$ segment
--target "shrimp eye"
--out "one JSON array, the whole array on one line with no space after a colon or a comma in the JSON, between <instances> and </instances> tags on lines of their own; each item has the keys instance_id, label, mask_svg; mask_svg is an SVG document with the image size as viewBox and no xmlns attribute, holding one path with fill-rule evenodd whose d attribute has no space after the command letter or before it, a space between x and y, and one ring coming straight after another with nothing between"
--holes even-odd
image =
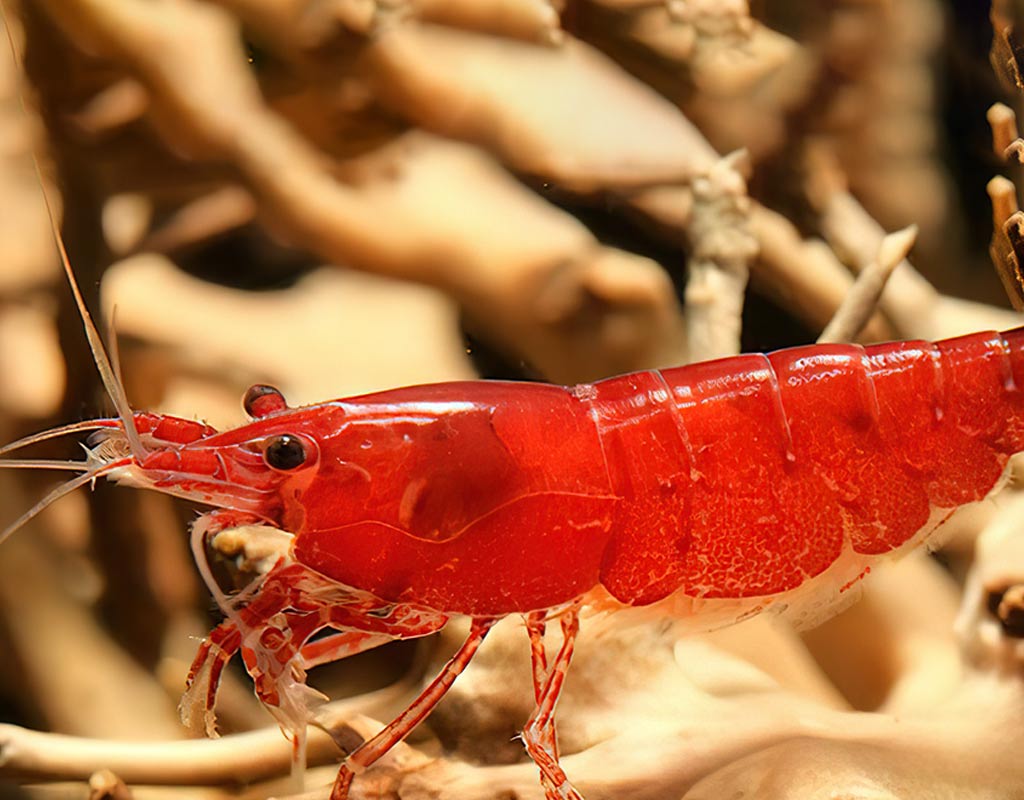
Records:
<instances>
[{"instance_id":1,"label":"shrimp eye","mask_svg":"<svg viewBox=\"0 0 1024 800\"><path fill-rule=\"evenodd\" d=\"M287 404L281 392L275 387L263 384L255 384L248 389L243 400L243 406L246 413L252 418L262 418L272 413L286 409Z\"/></svg>"},{"instance_id":2,"label":"shrimp eye","mask_svg":"<svg viewBox=\"0 0 1024 800\"><path fill-rule=\"evenodd\" d=\"M306 447L300 438L287 434L283 434L271 437L266 440L263 454L266 464L274 469L285 471L292 470L304 464L306 460Z\"/></svg>"}]
</instances>

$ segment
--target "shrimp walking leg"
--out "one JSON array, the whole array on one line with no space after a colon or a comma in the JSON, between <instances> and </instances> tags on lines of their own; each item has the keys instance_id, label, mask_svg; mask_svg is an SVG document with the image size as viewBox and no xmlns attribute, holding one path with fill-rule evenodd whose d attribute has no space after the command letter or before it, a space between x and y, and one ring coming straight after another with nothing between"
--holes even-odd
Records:
<instances>
[{"instance_id":1,"label":"shrimp walking leg","mask_svg":"<svg viewBox=\"0 0 1024 800\"><path fill-rule=\"evenodd\" d=\"M459 649L446 664L435 678L405 710L382 730L347 757L339 772L332 789L330 800L346 800L354 776L374 763L408 735L434 708L464 669L468 665L497 619L493 618L475 618L472 623L470 633Z\"/></svg>"},{"instance_id":2,"label":"shrimp walking leg","mask_svg":"<svg viewBox=\"0 0 1024 800\"><path fill-rule=\"evenodd\" d=\"M353 655L367 651L392 641L397 638L386 634L374 634L357 631L341 631L303 645L298 654L302 668L307 670L317 666L341 660Z\"/></svg>"},{"instance_id":3,"label":"shrimp walking leg","mask_svg":"<svg viewBox=\"0 0 1024 800\"><path fill-rule=\"evenodd\" d=\"M310 704L320 702L321 696L305 685L306 669L368 650L395 639L420 637L441 628L448 618L414 606L389 603L338 584L283 556L256 581L258 591L247 589L222 603L230 615L201 646L189 674L189 684L182 706L185 722L194 728L199 708L208 734L215 733L213 707L223 667L240 650L258 697L290 735L293 742L293 773L298 777L304 768L306 726L310 716ZM333 634L314 642L310 639L321 630L334 630Z\"/></svg>"},{"instance_id":4,"label":"shrimp walking leg","mask_svg":"<svg viewBox=\"0 0 1024 800\"><path fill-rule=\"evenodd\" d=\"M197 727L194 714L201 707L203 716L202 723L206 734L211 737L216 736L214 710L215 701L224 667L241 647L241 635L236 625L230 621L225 621L211 632L201 644L190 668L186 681L186 688L179 707L183 723L190 729ZM199 704L197 697L201 692L204 700Z\"/></svg>"},{"instance_id":5,"label":"shrimp walking leg","mask_svg":"<svg viewBox=\"0 0 1024 800\"><path fill-rule=\"evenodd\" d=\"M535 702L538 706L542 700L543 690L548 678L548 667L546 650L544 642L546 627L547 613L543 611L529 613L525 618L528 634L530 638L532 674L534 688ZM558 756L557 739L553 718L550 723L544 730L544 744L557 760Z\"/></svg>"},{"instance_id":6,"label":"shrimp walking leg","mask_svg":"<svg viewBox=\"0 0 1024 800\"><path fill-rule=\"evenodd\" d=\"M558 754L555 740L554 713L574 651L575 639L579 629L578 612L574 609L561 618L563 642L548 670L543 685L534 689L537 700L536 708L525 726L522 735L527 751L539 769L547 800L582 800L582 796L573 788L558 762ZM535 634L531 629L531 645L535 639ZM536 667L534 671L535 679L538 673Z\"/></svg>"}]
</instances>

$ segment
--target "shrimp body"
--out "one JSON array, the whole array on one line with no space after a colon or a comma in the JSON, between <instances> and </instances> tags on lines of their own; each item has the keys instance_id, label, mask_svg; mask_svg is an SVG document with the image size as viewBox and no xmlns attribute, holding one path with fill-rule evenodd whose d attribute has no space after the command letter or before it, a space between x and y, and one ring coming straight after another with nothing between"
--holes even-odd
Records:
<instances>
[{"instance_id":1,"label":"shrimp body","mask_svg":"<svg viewBox=\"0 0 1024 800\"><path fill-rule=\"evenodd\" d=\"M552 715L572 653L579 608L599 597L619 608L682 598L731 601L734 619L824 582L844 592L880 557L916 545L955 507L983 498L1000 480L1010 454L1024 449L1024 328L1004 333L981 333L940 342L810 346L622 376L576 387L500 382L464 382L411 387L292 409L274 388L256 386L245 398L251 422L224 432L180 418L136 412L88 424L99 429L90 471L69 486L101 475L215 506L193 530L193 550L226 619L202 645L190 678L191 694L205 709L208 728L220 670L240 650L260 697L294 738L299 754L309 712L304 670L389 641L426 635L460 614L473 620L467 641L408 710L345 759L331 798L344 799L355 773L376 761L426 715L468 663L497 618L522 614L531 639L537 707L522 734L549 798L579 799L558 763ZM237 597L223 593L204 564L208 536L249 521L285 531L287 543L274 564ZM555 618L562 625L563 645L549 662L544 646L545 624Z\"/></svg>"},{"instance_id":2,"label":"shrimp body","mask_svg":"<svg viewBox=\"0 0 1024 800\"><path fill-rule=\"evenodd\" d=\"M703 599L781 596L829 569L846 548L865 562L917 541L937 509L950 509L986 496L1002 475L1008 455L1024 447L1024 330L978 334L938 343L905 342L871 346L813 346L627 375L569 389L528 383L471 382L412 387L300 409L281 409L234 431L200 439L176 453L208 452L218 480L241 485L274 484L254 509L264 519L294 534L293 557L322 575L392 602L416 602L447 614L502 615L558 607L601 587L624 605L647 605L676 592ZM309 458L287 472L263 464L265 442L281 435L304 440Z\"/></svg>"}]
</instances>

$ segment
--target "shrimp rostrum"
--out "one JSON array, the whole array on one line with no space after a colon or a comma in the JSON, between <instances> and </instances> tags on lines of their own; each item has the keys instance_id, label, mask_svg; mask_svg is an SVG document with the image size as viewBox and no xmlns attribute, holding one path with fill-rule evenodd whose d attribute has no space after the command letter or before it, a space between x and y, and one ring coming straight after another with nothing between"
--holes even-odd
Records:
<instances>
[{"instance_id":1,"label":"shrimp rostrum","mask_svg":"<svg viewBox=\"0 0 1024 800\"><path fill-rule=\"evenodd\" d=\"M51 496L101 476L213 506L194 526L192 540L198 563L226 618L201 646L190 677L209 721L221 668L239 650L260 698L300 746L309 716L305 669L394 640L426 635L458 616L472 621L464 643L406 711L345 758L332 791L333 800L346 798L354 774L374 763L425 717L472 658L495 621L512 614L523 617L533 657L536 707L522 735L549 798L579 798L559 765L553 720L582 610L648 606L660 613L723 624L773 606L811 617L851 591L876 560L918 545L958 506L981 499L1000 481L1010 455L1024 448L1024 329L937 342L811 346L622 376L576 387L485 381L416 386L293 409L273 387L253 386L244 400L251 422L224 432L190 420L130 410L108 364L102 370L120 415L28 437L3 451L71 430L95 429L92 449L80 475ZM218 532L253 523L282 531L279 551L253 583L233 596L217 586L206 563L205 542ZM564 643L549 659L542 644L546 624L560 625ZM102 369L106 360L84 308L80 305Z\"/></svg>"}]
</instances>

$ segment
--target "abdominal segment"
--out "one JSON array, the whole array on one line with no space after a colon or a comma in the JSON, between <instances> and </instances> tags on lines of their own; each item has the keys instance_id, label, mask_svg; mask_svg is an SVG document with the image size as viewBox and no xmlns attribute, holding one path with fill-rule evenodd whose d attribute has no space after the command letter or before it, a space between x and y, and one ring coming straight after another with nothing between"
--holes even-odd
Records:
<instances>
[{"instance_id":1,"label":"abdominal segment","mask_svg":"<svg viewBox=\"0 0 1024 800\"><path fill-rule=\"evenodd\" d=\"M601 582L616 599L633 604L651 603L677 591L699 598L765 597L787 592L828 569L846 548L865 562L909 543L928 525L933 508L950 509L984 497L998 481L1010 453L1024 448L1024 362L1013 331L1004 339L998 334L980 334L940 343L906 342L863 348L843 345L799 348L629 376L595 384L592 401L613 488L623 500L602 565Z\"/></svg>"}]
</instances>

